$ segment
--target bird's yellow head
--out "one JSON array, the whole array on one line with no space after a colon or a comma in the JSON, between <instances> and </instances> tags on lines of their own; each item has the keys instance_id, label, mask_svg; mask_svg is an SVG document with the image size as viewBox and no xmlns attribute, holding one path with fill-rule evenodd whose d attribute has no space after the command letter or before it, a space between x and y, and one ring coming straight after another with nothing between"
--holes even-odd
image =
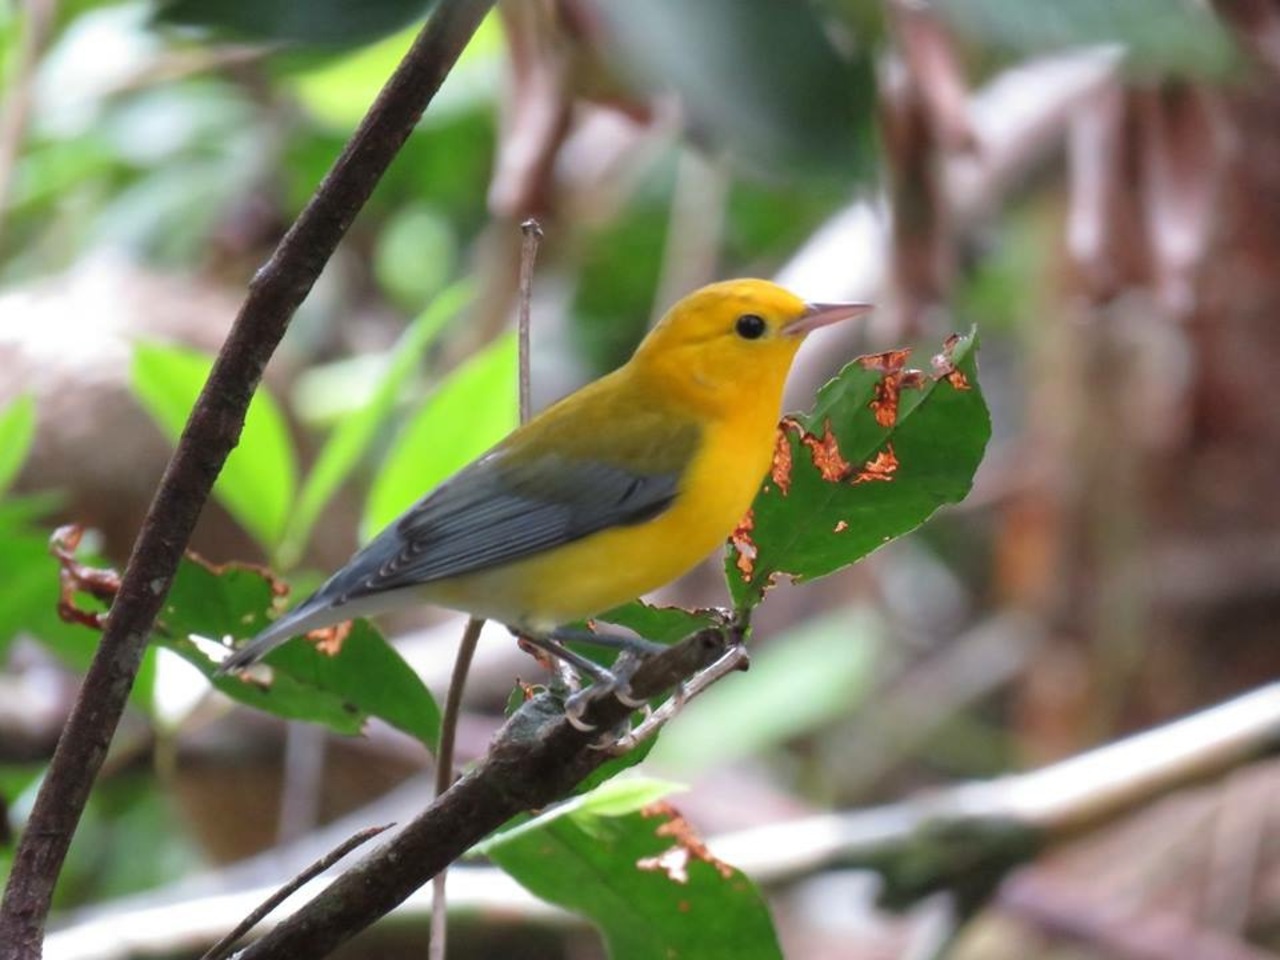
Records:
<instances>
[{"instance_id":1,"label":"bird's yellow head","mask_svg":"<svg viewBox=\"0 0 1280 960\"><path fill-rule=\"evenodd\" d=\"M837 321L866 315L872 307L865 304L810 304L774 283L755 278L720 282L702 288L676 302L640 345L630 363L638 375L650 377L681 401L712 414L741 406L748 399L779 405L785 380L799 345L810 330Z\"/></svg>"}]
</instances>

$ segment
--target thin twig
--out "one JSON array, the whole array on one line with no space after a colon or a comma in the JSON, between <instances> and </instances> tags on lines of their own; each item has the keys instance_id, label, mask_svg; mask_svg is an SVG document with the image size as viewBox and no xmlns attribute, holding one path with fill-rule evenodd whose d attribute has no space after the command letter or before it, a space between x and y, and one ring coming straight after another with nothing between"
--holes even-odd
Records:
<instances>
[{"instance_id":1,"label":"thin twig","mask_svg":"<svg viewBox=\"0 0 1280 960\"><path fill-rule=\"evenodd\" d=\"M222 960L231 950L235 943L294 893L311 880L331 867L357 848L390 828L395 824L387 824L363 829L307 867L278 889L245 917L225 936L208 949L199 960Z\"/></svg>"},{"instance_id":2,"label":"thin twig","mask_svg":"<svg viewBox=\"0 0 1280 960\"><path fill-rule=\"evenodd\" d=\"M531 407L530 346L530 321L532 278L538 247L544 233L536 219L529 218L521 223L522 241L519 283L518 337L519 399L519 417L522 424L528 421Z\"/></svg>"},{"instance_id":3,"label":"thin twig","mask_svg":"<svg viewBox=\"0 0 1280 960\"><path fill-rule=\"evenodd\" d=\"M435 797L441 797L453 783L454 754L457 728L466 681L485 620L473 617L468 620L458 647L442 716L439 747L436 756ZM446 884L447 870L443 869L433 879L432 921L429 938L429 960L444 960L447 940L447 907Z\"/></svg>"},{"instance_id":4,"label":"thin twig","mask_svg":"<svg viewBox=\"0 0 1280 960\"><path fill-rule=\"evenodd\" d=\"M155 621L194 526L227 455L238 441L248 403L292 316L489 9L494 0L439 0L431 17L305 209L250 284L248 294L171 458L133 549L98 648L38 794L14 860L0 911L0 960L30 960L37 957L56 879L133 683Z\"/></svg>"},{"instance_id":5,"label":"thin twig","mask_svg":"<svg viewBox=\"0 0 1280 960\"><path fill-rule=\"evenodd\" d=\"M470 618L467 624L456 654L442 718L440 744L437 753L435 796L440 797L453 782L453 758L457 728L466 681L483 625L484 619ZM533 263L541 231L536 221L531 219L522 224L522 254L520 270L520 299L518 326L518 398L520 423L528 422L531 402L529 351L530 299ZM447 949L447 866L438 872L432 882L432 915L428 954L429 960L445 960Z\"/></svg>"},{"instance_id":6,"label":"thin twig","mask_svg":"<svg viewBox=\"0 0 1280 960\"><path fill-rule=\"evenodd\" d=\"M457 728L465 685L484 622L481 618L470 618L466 626L456 654L442 718L435 782L435 797L441 796L453 783L453 758ZM526 423L530 415L530 306L533 268L542 231L537 221L531 218L522 223L522 251L520 271L518 330L518 374L519 418L521 424ZM429 942L428 960L445 960L447 941L447 867L432 879L432 919Z\"/></svg>"}]
</instances>

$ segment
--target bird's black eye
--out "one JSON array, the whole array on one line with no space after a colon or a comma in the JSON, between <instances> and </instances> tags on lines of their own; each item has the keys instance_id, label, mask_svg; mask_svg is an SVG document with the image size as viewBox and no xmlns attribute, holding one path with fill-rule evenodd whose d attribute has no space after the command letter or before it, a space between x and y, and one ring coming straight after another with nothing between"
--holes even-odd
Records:
<instances>
[{"instance_id":1,"label":"bird's black eye","mask_svg":"<svg viewBox=\"0 0 1280 960\"><path fill-rule=\"evenodd\" d=\"M767 323L761 316L754 314L745 314L737 318L735 325L736 333L744 339L751 340L760 338L767 330Z\"/></svg>"}]
</instances>

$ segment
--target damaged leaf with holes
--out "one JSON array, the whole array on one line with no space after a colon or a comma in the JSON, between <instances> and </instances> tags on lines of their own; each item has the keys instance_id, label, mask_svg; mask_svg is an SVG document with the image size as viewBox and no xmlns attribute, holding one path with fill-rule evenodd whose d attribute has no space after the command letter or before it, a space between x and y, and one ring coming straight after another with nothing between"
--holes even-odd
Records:
<instances>
[{"instance_id":1,"label":"damaged leaf with holes","mask_svg":"<svg viewBox=\"0 0 1280 960\"><path fill-rule=\"evenodd\" d=\"M745 609L758 604L768 586L781 575L801 582L826 575L855 562L888 541L917 527L940 507L966 497L990 435L990 418L976 378L977 331L963 337L953 335L923 369L912 368L910 350L899 350L857 358L819 392L814 409L807 415L783 418L772 468L748 515L730 540L725 571L736 608Z\"/></svg>"},{"instance_id":2,"label":"damaged leaf with holes","mask_svg":"<svg viewBox=\"0 0 1280 960\"><path fill-rule=\"evenodd\" d=\"M507 829L476 848L539 898L586 916L599 928L612 958L661 957L675 958L732 957L736 960L780 960L781 953L763 896L747 876L714 856L689 824L664 798L672 785L638 778L608 782L537 817Z\"/></svg>"},{"instance_id":3,"label":"damaged leaf with holes","mask_svg":"<svg viewBox=\"0 0 1280 960\"><path fill-rule=\"evenodd\" d=\"M158 621L155 641L179 654L210 677L219 690L238 701L285 718L320 723L342 734L360 734L369 718L374 716L414 737L434 751L439 733L439 708L422 681L378 631L362 619L330 629L321 643L290 642L265 657L266 669L250 670L246 676L214 676L215 665L192 636L218 641L225 637L252 637L267 624L264 615L283 588L265 570L247 565L212 565L189 556L181 564Z\"/></svg>"}]
</instances>

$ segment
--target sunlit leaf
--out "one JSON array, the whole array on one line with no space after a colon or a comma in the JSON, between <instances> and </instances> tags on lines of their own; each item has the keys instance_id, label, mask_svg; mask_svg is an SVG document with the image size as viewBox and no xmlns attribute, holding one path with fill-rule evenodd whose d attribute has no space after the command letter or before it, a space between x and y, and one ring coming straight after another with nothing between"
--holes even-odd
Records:
<instances>
[{"instance_id":1,"label":"sunlit leaf","mask_svg":"<svg viewBox=\"0 0 1280 960\"><path fill-rule=\"evenodd\" d=\"M422 204L414 204L392 213L379 238L373 261L375 274L384 290L397 302L405 305L420 304L439 294L441 288L453 273L457 252L457 241L451 224L437 212Z\"/></svg>"},{"instance_id":2,"label":"sunlit leaf","mask_svg":"<svg viewBox=\"0 0 1280 960\"><path fill-rule=\"evenodd\" d=\"M907 369L905 350L856 359L820 391L812 413L786 418L772 468L744 525L734 534L726 559L726 575L737 607L756 605L775 576L785 575L799 581L814 579L849 565L895 537L914 529L943 504L959 502L968 492L990 434L990 419L976 377L976 334L954 339L937 359L937 368L929 373Z\"/></svg>"},{"instance_id":3,"label":"sunlit leaf","mask_svg":"<svg viewBox=\"0 0 1280 960\"><path fill-rule=\"evenodd\" d=\"M365 454L392 410L404 386L420 363L426 351L461 308L470 293L466 287L460 284L445 291L408 327L393 351L391 362L369 401L359 411L344 419L325 443L303 486L281 550L282 562L287 566L298 556L305 545L315 521L343 482Z\"/></svg>"},{"instance_id":4,"label":"sunlit leaf","mask_svg":"<svg viewBox=\"0 0 1280 960\"><path fill-rule=\"evenodd\" d=\"M599 927L612 957L663 957L685 958L732 957L736 960L776 960L781 954L766 905L753 883L733 867L711 858L687 824L669 805L657 801L671 786L647 781L615 780L489 840L479 849L537 896L587 917Z\"/></svg>"},{"instance_id":5,"label":"sunlit leaf","mask_svg":"<svg viewBox=\"0 0 1280 960\"><path fill-rule=\"evenodd\" d=\"M379 531L430 490L514 429L518 421L516 340L510 334L499 339L453 372L407 425L380 469L365 510L361 531L366 539Z\"/></svg>"},{"instance_id":6,"label":"sunlit leaf","mask_svg":"<svg viewBox=\"0 0 1280 960\"><path fill-rule=\"evenodd\" d=\"M268 392L259 388L250 404L239 443L229 456L212 492L235 518L269 551L274 549L282 537L295 492L297 473L295 456L284 417ZM139 344L135 351L132 373L133 390L146 410L170 439L176 442L211 369L212 359L195 351L159 344Z\"/></svg>"},{"instance_id":7,"label":"sunlit leaf","mask_svg":"<svg viewBox=\"0 0 1280 960\"><path fill-rule=\"evenodd\" d=\"M34 399L28 395L16 399L0 411L0 495L4 494L23 464L35 435L36 415Z\"/></svg>"}]
</instances>

